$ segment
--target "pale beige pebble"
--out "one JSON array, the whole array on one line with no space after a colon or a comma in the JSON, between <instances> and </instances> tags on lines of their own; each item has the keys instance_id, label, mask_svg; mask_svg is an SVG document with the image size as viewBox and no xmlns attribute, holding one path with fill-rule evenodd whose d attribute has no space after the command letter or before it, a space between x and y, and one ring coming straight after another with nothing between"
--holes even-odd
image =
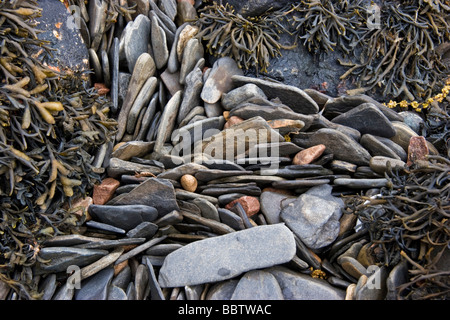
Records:
<instances>
[{"instance_id":1,"label":"pale beige pebble","mask_svg":"<svg viewBox=\"0 0 450 320\"><path fill-rule=\"evenodd\" d=\"M352 283L347 287L346 292L345 300L355 300L355 294L356 284Z\"/></svg>"},{"instance_id":2,"label":"pale beige pebble","mask_svg":"<svg viewBox=\"0 0 450 320\"><path fill-rule=\"evenodd\" d=\"M189 174L186 174L181 177L180 182L184 190L191 192L195 192L196 188L197 190L198 183L197 179L193 176Z\"/></svg>"}]
</instances>

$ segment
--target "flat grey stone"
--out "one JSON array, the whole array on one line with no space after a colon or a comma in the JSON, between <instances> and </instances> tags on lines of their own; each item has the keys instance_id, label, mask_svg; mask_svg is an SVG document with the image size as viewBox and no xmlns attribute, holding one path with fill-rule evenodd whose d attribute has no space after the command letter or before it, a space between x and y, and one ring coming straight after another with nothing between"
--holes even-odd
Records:
<instances>
[{"instance_id":1,"label":"flat grey stone","mask_svg":"<svg viewBox=\"0 0 450 320\"><path fill-rule=\"evenodd\" d=\"M290 199L295 199L298 197L290 196L285 194L269 191L263 191L260 197L260 201L261 211L266 219L267 223L274 224L282 222L280 218L280 214L283 206L284 206L285 200Z\"/></svg>"},{"instance_id":2,"label":"flat grey stone","mask_svg":"<svg viewBox=\"0 0 450 320\"><path fill-rule=\"evenodd\" d=\"M220 159L233 160L238 154L245 153L249 147L260 143L281 142L285 139L277 132L271 128L263 118L259 117L255 117L224 130L217 134L205 139L201 143L201 151L211 158ZM241 142L245 140L245 144Z\"/></svg>"},{"instance_id":3,"label":"flat grey stone","mask_svg":"<svg viewBox=\"0 0 450 320\"><path fill-rule=\"evenodd\" d=\"M256 85L252 83L249 83L234 89L222 95L221 102L224 109L229 111L250 99L255 97L263 99L267 99L267 97L261 89Z\"/></svg>"},{"instance_id":4,"label":"flat grey stone","mask_svg":"<svg viewBox=\"0 0 450 320\"><path fill-rule=\"evenodd\" d=\"M357 95L344 95L334 98L329 99L326 103L324 107L323 115L328 118L332 119L333 118L365 103L370 103L376 106L389 120L394 121L403 121L401 116L396 112L388 108L377 101L371 97L364 94Z\"/></svg>"},{"instance_id":5,"label":"flat grey stone","mask_svg":"<svg viewBox=\"0 0 450 320\"><path fill-rule=\"evenodd\" d=\"M108 176L113 178L117 178L123 175L133 175L137 172L149 172L156 175L161 173L164 170L161 168L156 166L148 165L141 164L129 161L122 160L117 158L111 158L109 166L107 169Z\"/></svg>"},{"instance_id":6,"label":"flat grey stone","mask_svg":"<svg viewBox=\"0 0 450 320\"><path fill-rule=\"evenodd\" d=\"M363 188L379 188L388 186L389 181L388 180L384 178L374 179L359 179L343 178L339 178L334 180L334 184L340 186L346 186L346 187L358 189Z\"/></svg>"},{"instance_id":7,"label":"flat grey stone","mask_svg":"<svg viewBox=\"0 0 450 320\"><path fill-rule=\"evenodd\" d=\"M274 267L266 270L274 275L280 286L285 300L344 300L345 296L345 291L334 287L324 280L320 279L315 279L308 275L295 272L284 267Z\"/></svg>"},{"instance_id":8,"label":"flat grey stone","mask_svg":"<svg viewBox=\"0 0 450 320\"><path fill-rule=\"evenodd\" d=\"M127 231L131 230L144 221L154 221L158 216L158 212L156 208L142 203L132 204L125 204L127 200L122 198L122 201L114 205L90 205L87 210L94 220L95 220L121 228Z\"/></svg>"},{"instance_id":9,"label":"flat grey stone","mask_svg":"<svg viewBox=\"0 0 450 320\"><path fill-rule=\"evenodd\" d=\"M209 290L208 291L206 298L206 300L230 300L235 289L239 281L234 279L231 279L213 284Z\"/></svg>"},{"instance_id":10,"label":"flat grey stone","mask_svg":"<svg viewBox=\"0 0 450 320\"><path fill-rule=\"evenodd\" d=\"M128 298L125 291L123 289L116 286L110 286L108 292L107 299L105 300L128 300Z\"/></svg>"},{"instance_id":11,"label":"flat grey stone","mask_svg":"<svg viewBox=\"0 0 450 320\"><path fill-rule=\"evenodd\" d=\"M173 185L168 180L159 178L148 178L148 179L135 188L119 200L115 205L128 205L132 204L136 205L140 204L154 207L158 212L159 217L163 216L174 210L180 210L176 201L175 191Z\"/></svg>"},{"instance_id":12,"label":"flat grey stone","mask_svg":"<svg viewBox=\"0 0 450 320\"><path fill-rule=\"evenodd\" d=\"M152 152L154 146L154 142L134 141L129 141L122 145L114 151L112 152L111 157L126 161L127 161L134 157L142 157Z\"/></svg>"},{"instance_id":13,"label":"flat grey stone","mask_svg":"<svg viewBox=\"0 0 450 320\"><path fill-rule=\"evenodd\" d=\"M167 43L166 34L160 26L157 18L153 15L151 15L151 42L154 55L155 59L155 64L157 69L162 69L167 63L169 56L169 51Z\"/></svg>"},{"instance_id":14,"label":"flat grey stone","mask_svg":"<svg viewBox=\"0 0 450 320\"><path fill-rule=\"evenodd\" d=\"M211 137L211 136L219 133L222 129L225 122L223 115L222 116L214 117L207 118L203 120L197 121L175 130L172 135L172 144L175 145L180 144L178 147L180 151L184 151L183 153L184 157L192 152L191 147L197 141Z\"/></svg>"},{"instance_id":15,"label":"flat grey stone","mask_svg":"<svg viewBox=\"0 0 450 320\"><path fill-rule=\"evenodd\" d=\"M228 57L222 57L217 60L214 64L208 78L205 82L204 86L201 93L201 97L203 101L212 104L218 102L221 98L223 93L226 93L235 87L234 86L232 76L237 75L242 75L243 71L239 69L236 63L232 58Z\"/></svg>"},{"instance_id":16,"label":"flat grey stone","mask_svg":"<svg viewBox=\"0 0 450 320\"><path fill-rule=\"evenodd\" d=\"M44 260L51 260L47 263L40 263L36 270L36 274L47 273L65 272L69 266L74 265L81 267L85 266L95 261L108 254L108 251L104 250L84 249L69 247L49 247L40 249L39 256Z\"/></svg>"},{"instance_id":17,"label":"flat grey stone","mask_svg":"<svg viewBox=\"0 0 450 320\"><path fill-rule=\"evenodd\" d=\"M144 52L138 58L134 67L131 78L129 83L127 92L118 116L117 123L118 121L118 131L116 134L116 141L120 141L125 133L126 129L129 112L136 98L147 79L153 76L155 72L155 63L152 57L148 53Z\"/></svg>"},{"instance_id":18,"label":"flat grey stone","mask_svg":"<svg viewBox=\"0 0 450 320\"><path fill-rule=\"evenodd\" d=\"M56 274L52 273L52 274L47 275L43 281L42 279L39 285L39 292L42 292L43 294L41 298L43 300L51 300L51 299L54 294L56 290Z\"/></svg>"},{"instance_id":19,"label":"flat grey stone","mask_svg":"<svg viewBox=\"0 0 450 320\"><path fill-rule=\"evenodd\" d=\"M74 300L107 300L108 295L108 291L109 285L114 275L114 270L111 266L100 271L94 275L86 279L81 282L81 287L79 290L75 290Z\"/></svg>"},{"instance_id":20,"label":"flat grey stone","mask_svg":"<svg viewBox=\"0 0 450 320\"><path fill-rule=\"evenodd\" d=\"M253 83L263 90L263 91L269 99L278 98L280 99L282 103L289 107L294 111L300 114L314 114L319 112L319 108L316 102L307 94L302 90L296 87L288 85L272 82L265 80L238 75L231 77L236 86L241 86L249 83Z\"/></svg>"},{"instance_id":21,"label":"flat grey stone","mask_svg":"<svg viewBox=\"0 0 450 320\"><path fill-rule=\"evenodd\" d=\"M219 217L221 222L228 225L232 228L236 230L242 230L246 229L243 221L241 217L235 213L227 209L223 208L218 208Z\"/></svg>"},{"instance_id":22,"label":"flat grey stone","mask_svg":"<svg viewBox=\"0 0 450 320\"><path fill-rule=\"evenodd\" d=\"M133 134L137 124L138 117L142 109L147 106L150 100L156 89L158 81L156 77L151 77L147 79L132 105L130 109L129 114L127 120L127 131L129 134Z\"/></svg>"},{"instance_id":23,"label":"flat grey stone","mask_svg":"<svg viewBox=\"0 0 450 320\"><path fill-rule=\"evenodd\" d=\"M155 235L158 229L158 226L152 222L144 221L138 225L134 228L128 231L126 235L130 238L145 238L149 239Z\"/></svg>"},{"instance_id":24,"label":"flat grey stone","mask_svg":"<svg viewBox=\"0 0 450 320\"><path fill-rule=\"evenodd\" d=\"M320 249L332 243L338 237L340 223L339 222L344 205L343 201L339 198L331 196L332 187L329 185L320 185L312 188L302 194L293 202L291 202L282 209L281 214L281 218L286 224L302 241L305 245L312 249Z\"/></svg>"},{"instance_id":25,"label":"flat grey stone","mask_svg":"<svg viewBox=\"0 0 450 320\"><path fill-rule=\"evenodd\" d=\"M206 218L211 219L218 221L220 221L219 214L216 207L211 203L210 202L200 198L192 200L194 201L192 202L199 207L201 212L201 215Z\"/></svg>"},{"instance_id":26,"label":"flat grey stone","mask_svg":"<svg viewBox=\"0 0 450 320\"><path fill-rule=\"evenodd\" d=\"M161 155L164 144L170 139L173 129L174 129L179 107L181 102L182 96L182 91L180 90L168 101L164 108L160 121L160 127L165 129L164 130L160 130L157 134L154 148L154 152L157 156Z\"/></svg>"},{"instance_id":27,"label":"flat grey stone","mask_svg":"<svg viewBox=\"0 0 450 320\"><path fill-rule=\"evenodd\" d=\"M171 169L167 170L157 176L159 177L157 178L175 180L179 180L182 176L188 174L188 175L192 175L194 176L198 171L203 170L207 170L207 167L204 166L200 164L193 162L188 162L190 163L183 164Z\"/></svg>"},{"instance_id":28,"label":"flat grey stone","mask_svg":"<svg viewBox=\"0 0 450 320\"><path fill-rule=\"evenodd\" d=\"M199 40L195 38L192 38L188 40L183 51L183 56L180 68L180 84L186 84L186 77L194 68L199 60L203 58L204 54L204 50L203 46Z\"/></svg>"},{"instance_id":29,"label":"flat grey stone","mask_svg":"<svg viewBox=\"0 0 450 320\"><path fill-rule=\"evenodd\" d=\"M285 226L281 224L274 225L260 226L190 243L168 255L164 261L159 274L159 284L163 287L178 287L188 285L194 285L230 279L247 271L264 268L288 262L292 259L296 251L294 238L292 232ZM181 270L180 265L184 266Z\"/></svg>"},{"instance_id":30,"label":"flat grey stone","mask_svg":"<svg viewBox=\"0 0 450 320\"><path fill-rule=\"evenodd\" d=\"M361 137L360 144L370 152L372 156L384 156L396 159L400 159L400 156L393 150L387 145L378 139L377 138L377 137L370 134L365 134Z\"/></svg>"},{"instance_id":31,"label":"flat grey stone","mask_svg":"<svg viewBox=\"0 0 450 320\"><path fill-rule=\"evenodd\" d=\"M362 135L367 134L371 134L389 138L393 137L396 133L395 129L391 122L374 104L369 103L365 103L354 108L349 111L334 118L332 122L353 128L359 131Z\"/></svg>"},{"instance_id":32,"label":"flat grey stone","mask_svg":"<svg viewBox=\"0 0 450 320\"><path fill-rule=\"evenodd\" d=\"M360 165L368 165L371 158L371 156L367 150L360 145L357 141L337 130L328 128L323 128L311 133L300 133L292 136L292 142L304 148L308 148L320 144L324 144L326 147L325 154L330 153L334 155L334 159L341 160Z\"/></svg>"},{"instance_id":33,"label":"flat grey stone","mask_svg":"<svg viewBox=\"0 0 450 320\"><path fill-rule=\"evenodd\" d=\"M281 288L276 279L272 274L266 271L260 270L253 270L244 274L239 281L236 287L230 300L284 300Z\"/></svg>"},{"instance_id":34,"label":"flat grey stone","mask_svg":"<svg viewBox=\"0 0 450 320\"><path fill-rule=\"evenodd\" d=\"M151 29L150 20L146 15L140 14L132 21L128 22L128 23L122 34L119 50L121 59L125 59L127 63L129 72L133 72L136 62L138 58L142 53L146 53L148 49L147 49L150 39L150 31Z\"/></svg>"}]
</instances>

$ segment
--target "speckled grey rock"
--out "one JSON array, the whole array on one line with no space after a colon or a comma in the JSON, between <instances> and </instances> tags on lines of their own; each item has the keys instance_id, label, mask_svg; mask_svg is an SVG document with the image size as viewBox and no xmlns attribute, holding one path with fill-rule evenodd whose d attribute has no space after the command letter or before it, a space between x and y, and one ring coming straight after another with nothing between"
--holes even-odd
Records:
<instances>
[{"instance_id":1,"label":"speckled grey rock","mask_svg":"<svg viewBox=\"0 0 450 320\"><path fill-rule=\"evenodd\" d=\"M332 187L329 185L321 185L312 188L298 197L296 201L291 202L284 207L281 212L281 218L286 224L302 241L305 245L312 249L320 249L332 243L338 237L340 223L339 220L342 214L342 209L344 206L342 199L331 196Z\"/></svg>"},{"instance_id":2,"label":"speckled grey rock","mask_svg":"<svg viewBox=\"0 0 450 320\"><path fill-rule=\"evenodd\" d=\"M304 274L298 273L284 267L274 267L266 270L274 275L280 286L285 300L344 300L345 296L345 292L342 290L332 286L327 282L325 280L312 278L311 276Z\"/></svg>"},{"instance_id":3,"label":"speckled grey rock","mask_svg":"<svg viewBox=\"0 0 450 320\"><path fill-rule=\"evenodd\" d=\"M254 270L246 273L242 276L237 285L230 300L284 300L283 296L282 291L275 277L270 273L266 271L262 270Z\"/></svg>"},{"instance_id":4,"label":"speckled grey rock","mask_svg":"<svg viewBox=\"0 0 450 320\"><path fill-rule=\"evenodd\" d=\"M285 263L291 260L295 254L295 242L292 232L282 224L260 226L215 237L191 243L169 254L166 258L159 274L159 282L162 287L176 287L188 285L193 285L230 279L244 272ZM179 268L180 264L184 265L184 269Z\"/></svg>"}]
</instances>

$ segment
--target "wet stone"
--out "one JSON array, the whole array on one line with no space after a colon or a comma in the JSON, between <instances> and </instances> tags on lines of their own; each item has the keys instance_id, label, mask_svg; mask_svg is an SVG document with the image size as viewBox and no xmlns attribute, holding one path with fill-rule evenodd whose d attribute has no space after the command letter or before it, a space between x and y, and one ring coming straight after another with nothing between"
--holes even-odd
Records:
<instances>
[{"instance_id":1,"label":"wet stone","mask_svg":"<svg viewBox=\"0 0 450 320\"><path fill-rule=\"evenodd\" d=\"M191 243L175 251L167 256L159 274L159 282L162 287L176 287L188 285L193 285L230 279L247 271L268 267L287 262L295 255L295 243L292 233L284 225L261 226ZM180 263L190 267L183 270L179 268Z\"/></svg>"},{"instance_id":2,"label":"wet stone","mask_svg":"<svg viewBox=\"0 0 450 320\"><path fill-rule=\"evenodd\" d=\"M153 207L141 204L131 204L129 205L116 205L112 206L108 205L91 205L88 210L93 219L114 226L121 228L127 231L132 229L144 221L154 221L158 216L158 211Z\"/></svg>"},{"instance_id":3,"label":"wet stone","mask_svg":"<svg viewBox=\"0 0 450 320\"><path fill-rule=\"evenodd\" d=\"M389 138L393 137L396 133L395 129L390 120L373 104L369 103L365 103L358 106L345 113L338 116L333 119L332 122L353 128L359 131L362 135L366 133Z\"/></svg>"},{"instance_id":4,"label":"wet stone","mask_svg":"<svg viewBox=\"0 0 450 320\"><path fill-rule=\"evenodd\" d=\"M74 300L107 300L108 294L109 285L114 275L114 269L111 267L102 270L88 279L82 281L81 285L79 290L75 290Z\"/></svg>"},{"instance_id":5,"label":"wet stone","mask_svg":"<svg viewBox=\"0 0 450 320\"><path fill-rule=\"evenodd\" d=\"M87 265L95 261L109 253L104 250L98 250L84 249L69 247L50 247L46 248L42 248L39 253L39 256L44 260L50 260L50 263L40 263L36 271L38 275L39 272L48 273L55 272L53 273L61 272L65 272L70 265L75 265L82 267Z\"/></svg>"},{"instance_id":6,"label":"wet stone","mask_svg":"<svg viewBox=\"0 0 450 320\"><path fill-rule=\"evenodd\" d=\"M244 85L234 89L222 95L221 101L223 106L225 110L231 110L236 107L250 99L257 97L263 99L267 99L267 97L261 89L257 85L251 83Z\"/></svg>"},{"instance_id":7,"label":"wet stone","mask_svg":"<svg viewBox=\"0 0 450 320\"><path fill-rule=\"evenodd\" d=\"M343 202L340 198L334 197L331 194L332 187L329 185L321 185L310 189L306 192L298 197L296 201L290 203L281 210L281 218L292 231L311 249L319 249L332 243L337 238L339 230L339 220L342 214Z\"/></svg>"},{"instance_id":8,"label":"wet stone","mask_svg":"<svg viewBox=\"0 0 450 320\"><path fill-rule=\"evenodd\" d=\"M324 280L312 278L311 276L295 272L283 267L275 267L267 270L269 272L273 274L280 286L283 296L285 300L344 300L345 294L343 290L334 287Z\"/></svg>"},{"instance_id":9,"label":"wet stone","mask_svg":"<svg viewBox=\"0 0 450 320\"><path fill-rule=\"evenodd\" d=\"M228 225L232 228L236 230L241 230L245 229L245 226L243 221L241 217L237 214L230 210L223 208L218 208L218 212L220 219L221 222Z\"/></svg>"},{"instance_id":10,"label":"wet stone","mask_svg":"<svg viewBox=\"0 0 450 320\"><path fill-rule=\"evenodd\" d=\"M128 231L126 235L130 238L145 238L149 239L155 235L158 229L158 226L152 222L144 221L136 226L136 227Z\"/></svg>"},{"instance_id":11,"label":"wet stone","mask_svg":"<svg viewBox=\"0 0 450 320\"><path fill-rule=\"evenodd\" d=\"M159 178L148 178L148 179L121 198L114 205L141 205L152 206L157 210L159 217L160 217L175 210L180 210L176 201L175 191L172 184L168 180Z\"/></svg>"},{"instance_id":12,"label":"wet stone","mask_svg":"<svg viewBox=\"0 0 450 320\"><path fill-rule=\"evenodd\" d=\"M282 291L275 277L270 273L266 271L260 270L254 270L246 273L242 276L233 293L230 300L284 300L283 296Z\"/></svg>"},{"instance_id":13,"label":"wet stone","mask_svg":"<svg viewBox=\"0 0 450 320\"><path fill-rule=\"evenodd\" d=\"M382 142L384 141L378 138L382 138L384 137L379 137L369 134L365 134L361 137L360 144L364 147L370 152L372 156L384 156L396 159L401 159L397 152L393 150L390 146L385 143Z\"/></svg>"},{"instance_id":14,"label":"wet stone","mask_svg":"<svg viewBox=\"0 0 450 320\"><path fill-rule=\"evenodd\" d=\"M222 93L227 93L234 88L233 82L231 78L235 75L241 75L243 74L242 70L238 68L236 62L232 59L228 57L224 57L217 60L214 64L208 78L205 82L204 86L201 93L201 97L204 102L212 104L218 102L222 97Z\"/></svg>"},{"instance_id":15,"label":"wet stone","mask_svg":"<svg viewBox=\"0 0 450 320\"><path fill-rule=\"evenodd\" d=\"M167 45L166 34L159 24L158 19L153 14L151 17L151 43L154 54L156 67L158 69L162 69L166 64L169 58L169 50Z\"/></svg>"},{"instance_id":16,"label":"wet stone","mask_svg":"<svg viewBox=\"0 0 450 320\"><path fill-rule=\"evenodd\" d=\"M353 139L337 130L328 128L323 128L311 133L300 133L296 135L293 135L292 142L302 147L307 148L315 145L322 144L326 146L326 150L325 153L330 153L334 155L335 159L346 161L359 165L368 165L371 158L369 152Z\"/></svg>"},{"instance_id":17,"label":"wet stone","mask_svg":"<svg viewBox=\"0 0 450 320\"><path fill-rule=\"evenodd\" d=\"M126 27L124 31L120 40L119 50L121 59L125 59L128 66L129 72L133 72L136 62L138 58L142 53L146 53L148 44L150 40L150 19L146 16L140 13L134 20L129 22Z\"/></svg>"},{"instance_id":18,"label":"wet stone","mask_svg":"<svg viewBox=\"0 0 450 320\"><path fill-rule=\"evenodd\" d=\"M164 170L159 167L154 166L150 165L145 165L129 161L121 160L117 158L113 158L110 160L110 164L107 170L108 175L113 178L117 178L122 175L130 175L135 174L141 172L145 172L150 173L156 175L162 172Z\"/></svg>"},{"instance_id":19,"label":"wet stone","mask_svg":"<svg viewBox=\"0 0 450 320\"><path fill-rule=\"evenodd\" d=\"M179 81L181 85L186 83L186 77L194 68L199 60L203 58L204 54L204 49L200 41L195 38L190 38L187 42L185 47L183 51L183 56L180 68L180 77Z\"/></svg>"},{"instance_id":20,"label":"wet stone","mask_svg":"<svg viewBox=\"0 0 450 320\"><path fill-rule=\"evenodd\" d=\"M282 103L290 107L294 111L301 114L314 114L318 112L319 108L315 101L301 89L293 86L272 82L265 80L243 76L237 75L232 77L236 86L241 86L249 83L253 83L263 90L263 91L269 99L278 98L280 99Z\"/></svg>"}]
</instances>

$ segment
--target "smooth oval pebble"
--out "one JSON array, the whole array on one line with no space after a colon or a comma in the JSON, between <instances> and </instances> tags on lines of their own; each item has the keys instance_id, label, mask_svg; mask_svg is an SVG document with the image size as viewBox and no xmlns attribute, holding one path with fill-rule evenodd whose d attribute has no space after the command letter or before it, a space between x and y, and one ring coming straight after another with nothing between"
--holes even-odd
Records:
<instances>
[{"instance_id":1,"label":"smooth oval pebble","mask_svg":"<svg viewBox=\"0 0 450 320\"><path fill-rule=\"evenodd\" d=\"M194 176L187 174L186 174L181 177L180 182L183 188L184 189L190 192L195 192L197 188L198 183L196 178Z\"/></svg>"}]
</instances>

